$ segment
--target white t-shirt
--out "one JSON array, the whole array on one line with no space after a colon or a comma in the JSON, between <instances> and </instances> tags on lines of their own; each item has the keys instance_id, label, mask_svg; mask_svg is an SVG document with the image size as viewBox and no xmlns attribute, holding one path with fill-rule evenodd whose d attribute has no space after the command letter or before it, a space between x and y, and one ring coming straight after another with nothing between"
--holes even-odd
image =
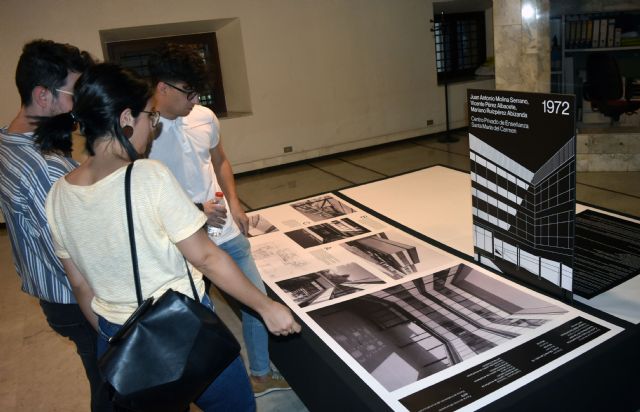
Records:
<instances>
[{"instance_id":1,"label":"white t-shirt","mask_svg":"<svg viewBox=\"0 0 640 412\"><path fill-rule=\"evenodd\" d=\"M161 117L162 130L159 137L154 140L149 158L161 161L169 168L194 203L202 203L213 198L216 191L222 191L217 181L211 158L210 151L218 145L220 140L219 133L220 126L219 121L211 109L196 104L187 116L169 120ZM229 212L221 234L216 240L216 244L221 244L238 236L240 231Z\"/></svg>"},{"instance_id":2,"label":"white t-shirt","mask_svg":"<svg viewBox=\"0 0 640 412\"><path fill-rule=\"evenodd\" d=\"M63 177L54 184L46 199L46 212L52 235L56 255L61 258L71 258L94 292L92 307L95 312L111 322L122 325L138 305L135 290L126 215L124 180L126 167L122 167L94 184L87 186L72 185ZM135 162L132 172L131 189L134 229L142 292L144 298L151 296L157 297L170 288L192 297L192 292L186 272L185 260L175 244L201 229L207 217L196 208L169 170L159 162L151 160L140 160ZM200 297L205 292L201 273L189 266Z\"/></svg>"}]
</instances>

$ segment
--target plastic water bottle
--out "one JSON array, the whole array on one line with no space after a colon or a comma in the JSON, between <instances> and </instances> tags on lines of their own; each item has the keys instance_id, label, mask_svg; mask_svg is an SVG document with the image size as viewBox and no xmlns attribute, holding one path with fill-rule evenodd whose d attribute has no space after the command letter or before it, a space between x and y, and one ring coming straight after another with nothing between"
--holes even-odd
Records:
<instances>
[{"instance_id":1,"label":"plastic water bottle","mask_svg":"<svg viewBox=\"0 0 640 412\"><path fill-rule=\"evenodd\" d=\"M214 240L220 236L222 232L222 227L216 227L209 225L207 225L207 232L210 239ZM220 204L225 205L224 196L223 192L217 192L215 193L214 202L216 204Z\"/></svg>"}]
</instances>

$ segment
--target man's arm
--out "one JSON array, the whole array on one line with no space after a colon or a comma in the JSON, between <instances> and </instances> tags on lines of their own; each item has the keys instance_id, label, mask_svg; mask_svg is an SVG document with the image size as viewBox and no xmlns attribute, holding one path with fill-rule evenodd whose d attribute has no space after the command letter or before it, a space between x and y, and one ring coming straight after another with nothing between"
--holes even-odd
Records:
<instances>
[{"instance_id":1,"label":"man's arm","mask_svg":"<svg viewBox=\"0 0 640 412\"><path fill-rule=\"evenodd\" d=\"M91 302L94 296L94 294L91 288L75 265L71 259L60 259L64 268L72 288L74 294L82 312L94 329L98 330L98 316L93 311L91 307Z\"/></svg>"},{"instance_id":2,"label":"man's arm","mask_svg":"<svg viewBox=\"0 0 640 412\"><path fill-rule=\"evenodd\" d=\"M241 205L237 195L234 176L230 163L226 156L220 140L216 147L210 149L210 153L218 183L219 183L224 193L226 202L233 218L244 235L247 235L249 227L249 221Z\"/></svg>"}]
</instances>

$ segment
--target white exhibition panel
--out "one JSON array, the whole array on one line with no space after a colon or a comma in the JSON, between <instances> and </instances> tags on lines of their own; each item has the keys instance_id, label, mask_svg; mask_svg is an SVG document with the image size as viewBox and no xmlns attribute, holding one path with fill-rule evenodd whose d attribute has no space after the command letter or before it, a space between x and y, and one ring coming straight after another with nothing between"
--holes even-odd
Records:
<instances>
[{"instance_id":1,"label":"white exhibition panel","mask_svg":"<svg viewBox=\"0 0 640 412\"><path fill-rule=\"evenodd\" d=\"M435 166L426 169L339 191L365 206L401 224L468 255L473 256L473 245L471 199L471 181L468 173L441 166ZM577 301L633 323L640 324L640 276L637 276L591 299L586 299L574 294ZM577 203L576 213L589 209L640 224L640 221Z\"/></svg>"},{"instance_id":2,"label":"white exhibition panel","mask_svg":"<svg viewBox=\"0 0 640 412\"><path fill-rule=\"evenodd\" d=\"M621 328L514 283L397 229L330 193L259 210L249 213L252 252L265 284L281 298L315 334L395 411L415 411L426 405L447 404L467 410L477 409L527 384L621 332ZM378 186L367 195L369 200L385 200L375 204L375 210L385 214L397 204L402 211L423 222L425 215L434 218L439 234L448 235L441 243L473 250L471 240L463 235L471 229L471 213L455 212L437 195L445 189L453 196L446 198L459 205L470 204L469 183L460 178L468 175L443 168L433 168L364 186ZM516 353L526 357L523 367L509 360ZM490 387L479 394L470 390L474 385ZM391 218L415 229L414 225L391 214ZM413 180L424 173L435 179ZM390 193L379 185L390 182ZM465 383L461 388L457 383L461 378ZM461 183L465 188L454 193Z\"/></svg>"},{"instance_id":3,"label":"white exhibition panel","mask_svg":"<svg viewBox=\"0 0 640 412\"><path fill-rule=\"evenodd\" d=\"M469 174L440 166L435 166L430 168L339 191L352 199L399 223L470 256L474 254L472 231L471 190L471 182Z\"/></svg>"}]
</instances>

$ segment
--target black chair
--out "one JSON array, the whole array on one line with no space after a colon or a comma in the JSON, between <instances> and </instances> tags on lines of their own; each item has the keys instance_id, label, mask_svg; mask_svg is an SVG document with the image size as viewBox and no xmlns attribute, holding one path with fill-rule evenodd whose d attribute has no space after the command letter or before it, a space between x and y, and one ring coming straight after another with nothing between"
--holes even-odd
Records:
<instances>
[{"instance_id":1,"label":"black chair","mask_svg":"<svg viewBox=\"0 0 640 412\"><path fill-rule=\"evenodd\" d=\"M640 107L640 100L631 100L631 86L633 82L627 78L627 91L623 86L623 80L615 57L609 53L592 53L587 56L586 70L587 78L584 87L584 94L585 100L590 101L592 110L611 118L612 122L619 120L621 114L634 114Z\"/></svg>"}]
</instances>

